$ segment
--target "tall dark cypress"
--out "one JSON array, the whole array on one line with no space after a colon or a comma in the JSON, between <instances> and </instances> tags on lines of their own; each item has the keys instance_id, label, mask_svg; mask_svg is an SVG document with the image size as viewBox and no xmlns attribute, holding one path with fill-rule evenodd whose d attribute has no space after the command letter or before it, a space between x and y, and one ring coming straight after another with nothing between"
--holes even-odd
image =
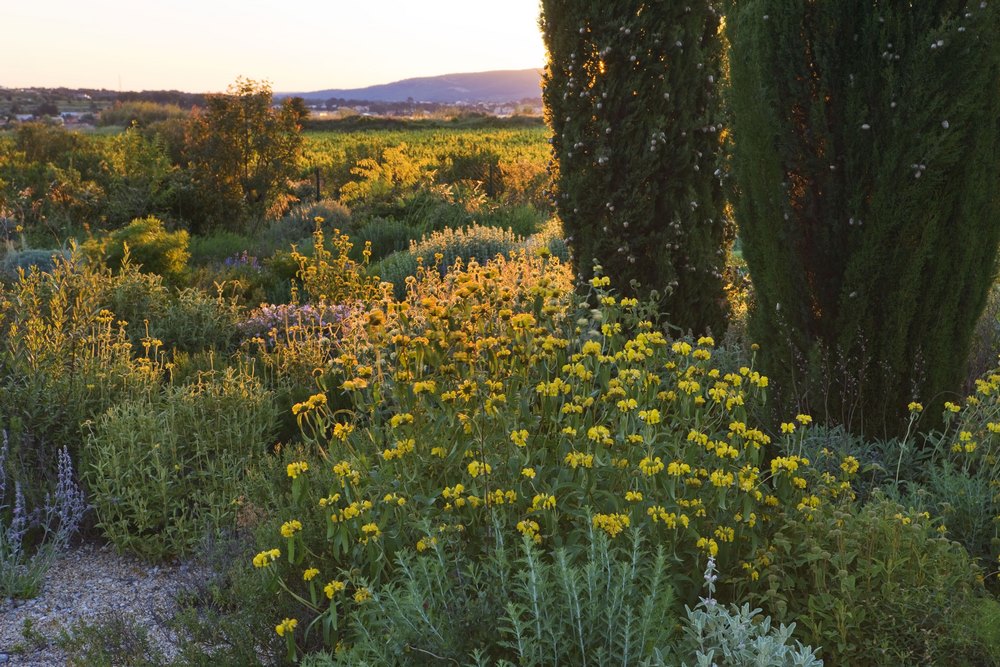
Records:
<instances>
[{"instance_id":1,"label":"tall dark cypress","mask_svg":"<svg viewBox=\"0 0 1000 667\"><path fill-rule=\"evenodd\" d=\"M595 260L624 292L645 295L655 289L662 297L661 305L669 320L687 331L721 333L725 326L726 308L723 275L731 228L723 216L719 164L720 138L724 130L720 117L718 88L721 64L720 18L715 0L680 2L669 0L543 0L541 25L548 52L543 94L549 123L552 127L558 210L581 278L588 278ZM642 285L637 291L630 288L632 280Z\"/></svg>"},{"instance_id":2,"label":"tall dark cypress","mask_svg":"<svg viewBox=\"0 0 1000 667\"><path fill-rule=\"evenodd\" d=\"M996 272L997 247L1000 240L1000 6L996 2L863 0L789 2L782 0L730 0L725 24L729 42L736 220L758 299L750 329L762 346L763 363L787 402L797 401L833 421L872 435L892 434L904 427L908 402L921 399L933 414L944 400L955 400L974 327Z\"/></svg>"}]
</instances>

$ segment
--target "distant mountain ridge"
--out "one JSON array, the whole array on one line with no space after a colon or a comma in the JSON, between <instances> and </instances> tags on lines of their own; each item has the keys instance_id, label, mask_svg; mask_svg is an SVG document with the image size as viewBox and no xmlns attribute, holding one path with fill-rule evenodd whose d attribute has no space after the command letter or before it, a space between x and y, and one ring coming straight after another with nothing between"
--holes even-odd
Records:
<instances>
[{"instance_id":1,"label":"distant mountain ridge","mask_svg":"<svg viewBox=\"0 0 1000 667\"><path fill-rule=\"evenodd\" d=\"M354 89L331 89L302 93L284 93L280 96L296 95L307 100L326 100L334 98L351 100L381 102L405 102L411 99L415 102L432 102L445 104L460 103L502 103L541 98L541 69L502 70L472 73L460 73L407 79L395 82Z\"/></svg>"}]
</instances>

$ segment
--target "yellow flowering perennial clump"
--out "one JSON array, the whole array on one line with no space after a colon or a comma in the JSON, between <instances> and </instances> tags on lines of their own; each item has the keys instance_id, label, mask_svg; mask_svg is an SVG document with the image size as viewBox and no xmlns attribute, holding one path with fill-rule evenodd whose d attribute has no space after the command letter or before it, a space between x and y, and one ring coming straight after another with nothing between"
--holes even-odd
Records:
<instances>
[{"instance_id":1,"label":"yellow flowering perennial clump","mask_svg":"<svg viewBox=\"0 0 1000 667\"><path fill-rule=\"evenodd\" d=\"M844 461L843 479L821 479L804 456L779 456L773 438L794 438L784 451L796 451L812 419L800 414L776 435L753 424L750 409L765 400L769 380L753 369L713 367L714 339L670 341L637 301L609 299L607 276L597 276L587 300L574 295L569 270L556 260L523 255L458 266L443 276L436 270L422 270L407 286L407 299L368 304L381 315L375 327L361 314L344 327L343 351L333 362L340 386L322 386L324 393L343 392L351 397L354 412L335 412L323 400L298 414L305 442L320 454L295 482L306 481L289 511L312 528L292 531L289 542L301 543L283 585L302 602L302 572L306 559L324 572L344 572L347 598L339 600L332 583L325 588L326 602L314 601L312 610L332 629L339 605L366 602L395 550L406 548L427 556L446 543L476 552L502 532L504 540L525 539L549 549L577 542L598 530L615 540L636 529L663 545L690 572L700 571L707 557L744 561L760 546L768 524L784 511L805 517L819 505L846 492L838 485L856 471L856 462ZM681 577L674 584L682 595L696 595L698 586Z\"/></svg>"}]
</instances>

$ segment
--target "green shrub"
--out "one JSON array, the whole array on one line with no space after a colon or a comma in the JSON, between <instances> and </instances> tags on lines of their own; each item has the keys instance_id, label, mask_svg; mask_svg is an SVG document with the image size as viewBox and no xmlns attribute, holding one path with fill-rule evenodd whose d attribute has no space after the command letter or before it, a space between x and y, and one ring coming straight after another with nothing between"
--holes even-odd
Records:
<instances>
[{"instance_id":1,"label":"green shrub","mask_svg":"<svg viewBox=\"0 0 1000 667\"><path fill-rule=\"evenodd\" d=\"M986 305L977 323L973 335L963 393L970 394L975 391L975 381L995 367L1000 361L1000 282L994 282L988 294Z\"/></svg>"},{"instance_id":2,"label":"green shrub","mask_svg":"<svg viewBox=\"0 0 1000 667\"><path fill-rule=\"evenodd\" d=\"M101 239L91 239L84 244L84 250L91 256L101 261L111 269L116 270L122 266L126 259L139 265L143 272L157 274L169 281L178 281L187 269L189 237L187 231L167 232L161 220L151 216L146 218L134 220L125 227L112 233Z\"/></svg>"},{"instance_id":3,"label":"green shrub","mask_svg":"<svg viewBox=\"0 0 1000 667\"><path fill-rule=\"evenodd\" d=\"M406 278L417 275L419 264L416 257L407 250L394 253L375 263L369 269L370 274L378 277L380 281L392 283L395 298L404 300L406 289Z\"/></svg>"},{"instance_id":4,"label":"green shrub","mask_svg":"<svg viewBox=\"0 0 1000 667\"><path fill-rule=\"evenodd\" d=\"M378 288L376 282L365 271L364 264L367 260L367 247L364 262L359 263L349 259L353 245L347 235L340 234L339 230L335 230L331 240L331 246L327 249L324 233L320 226L323 220L317 220L316 229L313 234L313 248L311 254L304 254L293 247L291 258L299 266L295 276L301 283L304 295L314 302L323 302L333 304L348 304L358 301L368 301L377 296Z\"/></svg>"},{"instance_id":5,"label":"green shrub","mask_svg":"<svg viewBox=\"0 0 1000 667\"><path fill-rule=\"evenodd\" d=\"M790 515L783 518L768 549L758 554L754 566L760 566L760 583L749 584L750 599L783 621L795 621L805 642L822 647L822 657L831 664L970 664L983 649L982 640L972 633L966 616L976 603L978 572L963 547L940 535L928 516L878 497L865 506L826 507L812 514L811 520Z\"/></svg>"},{"instance_id":6,"label":"green shrub","mask_svg":"<svg viewBox=\"0 0 1000 667\"><path fill-rule=\"evenodd\" d=\"M360 228L355 238L355 247L351 257L356 261L362 261L361 250L370 243L371 261L378 261L396 252L408 250L411 241L416 240L419 236L414 227L394 219L374 218Z\"/></svg>"},{"instance_id":7,"label":"green shrub","mask_svg":"<svg viewBox=\"0 0 1000 667\"><path fill-rule=\"evenodd\" d=\"M225 297L220 291L214 297L197 288L173 289L166 287L160 275L140 272L137 267L129 263L102 283L98 298L101 305L111 311L120 320L127 322L126 329L135 349L144 349L146 343L157 340L155 347L167 354L177 351L192 352L207 350L227 351L235 342L237 333L236 325L241 316L241 311L234 299Z\"/></svg>"},{"instance_id":8,"label":"green shrub","mask_svg":"<svg viewBox=\"0 0 1000 667\"><path fill-rule=\"evenodd\" d=\"M154 350L137 351L131 344L125 325L102 304L102 295L112 281L109 270L91 268L75 255L68 260L58 259L51 273L30 273L4 290L0 305L0 420L17 426L26 443L23 465L41 480L55 481L58 450L67 445L73 458L79 461L80 425L127 397L134 398L152 390L163 378L163 361ZM39 504L42 499L29 497L32 504ZM34 487L40 491L48 487L43 484Z\"/></svg>"},{"instance_id":9,"label":"green shrub","mask_svg":"<svg viewBox=\"0 0 1000 667\"><path fill-rule=\"evenodd\" d=\"M954 539L962 543L972 555L992 565L1000 552L1000 458L1000 369L987 372L975 379L975 392L960 405L946 401L942 417L944 429L889 443L884 456L889 468L885 483L902 501L941 517ZM917 410L911 413L913 424L919 425L924 416ZM994 576L988 582L994 586L1000 583Z\"/></svg>"},{"instance_id":10,"label":"green shrub","mask_svg":"<svg viewBox=\"0 0 1000 667\"><path fill-rule=\"evenodd\" d=\"M114 406L90 425L84 456L84 475L97 515L97 526L119 550L133 552L152 561L190 553L206 535L232 527L243 478L270 445L276 417L271 396L251 375L230 368L221 373L204 376L192 385L166 387L159 393L146 398L131 399Z\"/></svg>"},{"instance_id":11,"label":"green shrub","mask_svg":"<svg viewBox=\"0 0 1000 667\"><path fill-rule=\"evenodd\" d=\"M191 237L189 245L191 264L202 265L213 263L223 263L225 259L246 251L254 246L254 242L250 237L237 233L225 231L218 231L204 236L198 235Z\"/></svg>"},{"instance_id":12,"label":"green shrub","mask_svg":"<svg viewBox=\"0 0 1000 667\"><path fill-rule=\"evenodd\" d=\"M194 553L193 563L198 572L207 573L193 582L193 586L183 591L177 600L178 610L167 624L174 633L176 654L173 664L227 667L246 667L278 664L282 653L271 620L258 612L260 608L274 607L276 601L272 592L259 585L259 580L251 573L252 541L245 536L253 527L253 508L243 505L239 533L219 540L208 540Z\"/></svg>"},{"instance_id":13,"label":"green shrub","mask_svg":"<svg viewBox=\"0 0 1000 667\"><path fill-rule=\"evenodd\" d=\"M557 258L564 263L569 263L569 251L562 232L562 225L556 217L547 222L538 232L526 238L521 246L532 254L546 254Z\"/></svg>"},{"instance_id":14,"label":"green shrub","mask_svg":"<svg viewBox=\"0 0 1000 667\"><path fill-rule=\"evenodd\" d=\"M522 237L528 237L539 231L546 220L546 215L530 205L522 205L520 206L498 206L479 212L474 216L479 225L511 230L515 234Z\"/></svg>"},{"instance_id":15,"label":"green shrub","mask_svg":"<svg viewBox=\"0 0 1000 667\"><path fill-rule=\"evenodd\" d=\"M344 230L349 230L354 228L355 223L352 218L351 210L344 204L334 199L324 199L317 202L306 202L292 208L281 220L271 224L265 231L262 236L273 241L281 237L288 240L284 245L299 239L309 237L315 228L315 221L317 217L322 218L325 224L331 229L336 228Z\"/></svg>"}]
</instances>

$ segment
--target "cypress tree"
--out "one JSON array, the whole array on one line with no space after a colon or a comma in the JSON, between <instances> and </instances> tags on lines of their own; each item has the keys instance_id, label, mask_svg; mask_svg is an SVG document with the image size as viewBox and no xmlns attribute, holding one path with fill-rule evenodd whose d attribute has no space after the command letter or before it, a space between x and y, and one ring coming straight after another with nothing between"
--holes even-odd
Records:
<instances>
[{"instance_id":1,"label":"cypress tree","mask_svg":"<svg viewBox=\"0 0 1000 667\"><path fill-rule=\"evenodd\" d=\"M997 3L955 1L824 0L791 3L780 0L730 0L725 22L730 49L730 106L733 119L733 171L737 185L735 213L758 301L751 322L751 333L762 345L763 364L787 399L858 432L888 435L904 428L908 402L922 399L932 414L960 388L973 330L995 274L1000 225L998 190L1000 169L1000 25Z\"/></svg>"},{"instance_id":2,"label":"cypress tree","mask_svg":"<svg viewBox=\"0 0 1000 667\"><path fill-rule=\"evenodd\" d=\"M640 284L638 295L645 296L655 289L670 321L686 330L721 333L725 326L726 304L723 279L726 247L732 232L723 215L719 163L721 124L718 92L722 50L718 29L721 21L715 0L682 2L664 0L543 0L541 25L548 52L543 94L548 122L552 128L557 207L580 279L588 277L595 260L626 294L633 280Z\"/></svg>"}]
</instances>

